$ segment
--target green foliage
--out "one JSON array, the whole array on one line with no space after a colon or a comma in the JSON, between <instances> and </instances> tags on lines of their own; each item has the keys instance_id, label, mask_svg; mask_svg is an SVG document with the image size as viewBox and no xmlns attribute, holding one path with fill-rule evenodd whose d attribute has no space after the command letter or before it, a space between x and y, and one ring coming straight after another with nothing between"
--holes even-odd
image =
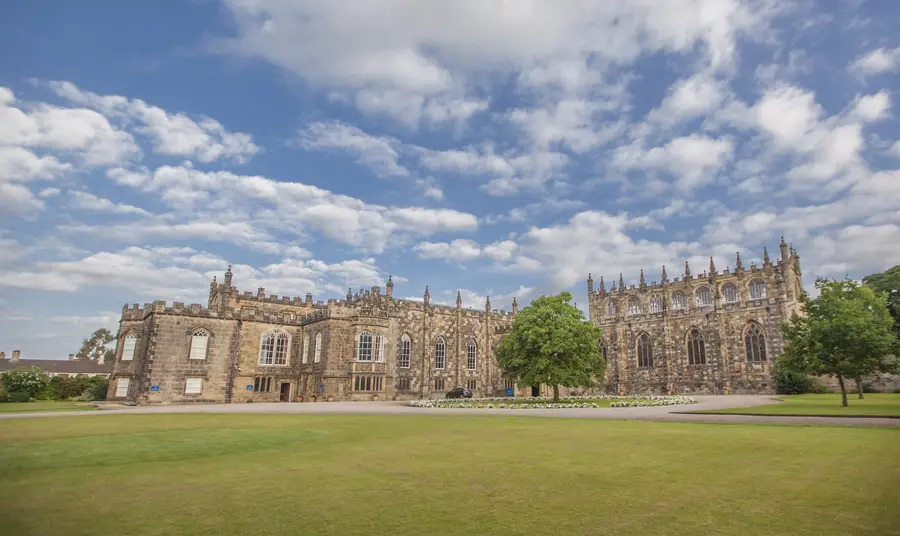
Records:
<instances>
[{"instance_id":1,"label":"green foliage","mask_svg":"<svg viewBox=\"0 0 900 536\"><path fill-rule=\"evenodd\" d=\"M894 330L900 340L900 264L881 273L872 274L863 278L863 282L877 292L886 294L887 306L894 320Z\"/></svg>"},{"instance_id":2,"label":"green foliage","mask_svg":"<svg viewBox=\"0 0 900 536\"><path fill-rule=\"evenodd\" d=\"M87 401L100 400L105 400L108 387L108 379L101 377L91 377L81 376L71 377L53 376L49 381L36 398L43 400L61 400L78 399Z\"/></svg>"},{"instance_id":3,"label":"green foliage","mask_svg":"<svg viewBox=\"0 0 900 536\"><path fill-rule=\"evenodd\" d=\"M887 308L885 295L877 293L867 286L862 286L851 280L830 281L821 279L815 283L820 295L812 299L805 295L801 297L805 316L795 315L782 326L788 344L782 356L782 364L790 370L837 377L840 383L845 379L863 378L877 372L889 372L896 366L888 357L896 342L893 327L893 320ZM842 393L846 395L846 390L842 388ZM846 396L843 402L846 406Z\"/></svg>"},{"instance_id":4,"label":"green foliage","mask_svg":"<svg viewBox=\"0 0 900 536\"><path fill-rule=\"evenodd\" d=\"M75 357L80 360L98 360L102 355L107 360L114 360L114 350L106 346L113 341L114 337L110 331L104 327L95 331L89 339L84 339L81 347Z\"/></svg>"},{"instance_id":5,"label":"green foliage","mask_svg":"<svg viewBox=\"0 0 900 536\"><path fill-rule=\"evenodd\" d=\"M787 395L808 393L813 391L814 386L814 382L810 376L804 372L791 370L783 366L777 366L773 372L773 377L777 394L783 394Z\"/></svg>"},{"instance_id":6,"label":"green foliage","mask_svg":"<svg viewBox=\"0 0 900 536\"><path fill-rule=\"evenodd\" d=\"M586 320L581 310L570 304L571 294L564 292L556 296L542 296L520 311L512 322L511 332L502 339L496 350L498 365L506 376L516 379L518 383L529 385L547 384L554 387L554 399L558 399L558 386L575 387L591 387L603 379L605 364L599 350L597 342L601 335L601 330Z\"/></svg>"},{"instance_id":7,"label":"green foliage","mask_svg":"<svg viewBox=\"0 0 900 536\"><path fill-rule=\"evenodd\" d=\"M7 402L15 403L19 403L28 402L31 397L30 393L21 391L14 391L7 393L6 398Z\"/></svg>"},{"instance_id":8,"label":"green foliage","mask_svg":"<svg viewBox=\"0 0 900 536\"><path fill-rule=\"evenodd\" d=\"M31 397L37 397L49 382L49 377L44 371L37 367L32 367L28 368L18 368L3 374L3 383L4 387L10 394L18 392L25 392Z\"/></svg>"},{"instance_id":9,"label":"green foliage","mask_svg":"<svg viewBox=\"0 0 900 536\"><path fill-rule=\"evenodd\" d=\"M87 401L99 401L106 400L109 385L109 381L107 378L99 377L93 377L89 379L87 389L83 391L80 398Z\"/></svg>"}]
</instances>

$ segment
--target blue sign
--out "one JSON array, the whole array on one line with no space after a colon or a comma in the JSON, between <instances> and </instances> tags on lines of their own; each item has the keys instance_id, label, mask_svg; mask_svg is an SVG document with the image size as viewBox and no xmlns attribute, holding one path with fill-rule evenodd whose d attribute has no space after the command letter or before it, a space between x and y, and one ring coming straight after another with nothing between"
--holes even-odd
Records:
<instances>
[{"instance_id":1,"label":"blue sign","mask_svg":"<svg viewBox=\"0 0 900 536\"><path fill-rule=\"evenodd\" d=\"M325 388L325 384L323 383L320 388L320 392L324 393Z\"/></svg>"},{"instance_id":2,"label":"blue sign","mask_svg":"<svg viewBox=\"0 0 900 536\"><path fill-rule=\"evenodd\" d=\"M151 387L151 391L160 391L160 386L158 385L152 385Z\"/></svg>"},{"instance_id":3,"label":"blue sign","mask_svg":"<svg viewBox=\"0 0 900 536\"><path fill-rule=\"evenodd\" d=\"M514 396L513 389L514 388L506 388L506 396L508 397L512 397Z\"/></svg>"},{"instance_id":4,"label":"blue sign","mask_svg":"<svg viewBox=\"0 0 900 536\"><path fill-rule=\"evenodd\" d=\"M249 391L252 391L253 389L253 385L247 385L245 389Z\"/></svg>"}]
</instances>

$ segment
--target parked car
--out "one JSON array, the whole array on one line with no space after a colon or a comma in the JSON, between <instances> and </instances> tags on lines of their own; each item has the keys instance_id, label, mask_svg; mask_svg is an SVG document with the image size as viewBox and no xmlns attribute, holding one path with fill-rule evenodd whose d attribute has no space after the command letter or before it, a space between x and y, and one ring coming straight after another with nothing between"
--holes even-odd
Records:
<instances>
[{"instance_id":1,"label":"parked car","mask_svg":"<svg viewBox=\"0 0 900 536\"><path fill-rule=\"evenodd\" d=\"M473 394L471 390L466 388L458 387L453 389L446 394L446 398L450 399L457 398L472 398Z\"/></svg>"}]
</instances>

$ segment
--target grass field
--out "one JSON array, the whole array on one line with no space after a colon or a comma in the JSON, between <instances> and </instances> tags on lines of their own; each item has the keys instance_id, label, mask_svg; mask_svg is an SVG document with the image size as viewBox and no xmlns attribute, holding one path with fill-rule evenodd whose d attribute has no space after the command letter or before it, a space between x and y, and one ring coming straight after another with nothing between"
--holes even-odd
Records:
<instances>
[{"instance_id":1,"label":"grass field","mask_svg":"<svg viewBox=\"0 0 900 536\"><path fill-rule=\"evenodd\" d=\"M0 413L35 412L78 411L91 411L96 409L92 406L84 402L56 401L40 401L36 402L10 403L4 403L0 404Z\"/></svg>"},{"instance_id":2,"label":"grass field","mask_svg":"<svg viewBox=\"0 0 900 536\"><path fill-rule=\"evenodd\" d=\"M848 394L848 407L841 406L841 394L818 394L783 396L777 397L784 402L774 404L745 408L700 411L697 413L741 414L772 415L850 416L900 416L900 394L866 393L863 400L858 399L856 394Z\"/></svg>"},{"instance_id":3,"label":"grass field","mask_svg":"<svg viewBox=\"0 0 900 536\"><path fill-rule=\"evenodd\" d=\"M247 415L116 415L0 421L0 524L8 535L164 535L274 534L405 535L533 535L537 534L746 535L899 534L900 474L896 448L900 435L897 429L723 425L500 417Z\"/></svg>"}]
</instances>

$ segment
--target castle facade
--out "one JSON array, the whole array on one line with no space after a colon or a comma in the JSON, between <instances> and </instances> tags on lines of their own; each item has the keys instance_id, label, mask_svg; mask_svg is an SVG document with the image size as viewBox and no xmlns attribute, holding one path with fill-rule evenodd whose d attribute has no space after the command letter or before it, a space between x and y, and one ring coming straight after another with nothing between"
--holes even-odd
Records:
<instances>
[{"instance_id":1,"label":"castle facade","mask_svg":"<svg viewBox=\"0 0 900 536\"><path fill-rule=\"evenodd\" d=\"M503 376L492 353L518 311L514 297L511 312L492 309L489 297L481 310L464 308L458 293L455 307L432 303L427 286L421 302L393 298L393 282L389 277L383 294L379 286L346 295L345 299L313 302L312 295L292 298L238 291L230 267L221 282L211 281L207 305L157 302L123 307L108 400L141 404L263 402L307 400L371 400L437 398L456 387L468 387L477 397L488 396L549 394L549 386L522 386ZM800 308L797 299L802 289L798 254L781 241L782 260L773 265L765 254L763 266L744 269L738 257L734 271L717 272L712 263L709 271L694 278L686 265L685 276L669 282L664 268L661 283L646 284L642 273L639 287L626 288L622 279L608 291L602 281L597 290L588 278L590 320L604 330L600 346L608 365L604 384L585 392L629 394L664 393L772 393L771 367L782 346L779 323Z\"/></svg>"},{"instance_id":2,"label":"castle facade","mask_svg":"<svg viewBox=\"0 0 900 536\"><path fill-rule=\"evenodd\" d=\"M670 281L663 265L660 283L647 284L642 270L639 285L626 288L622 277L607 290L602 278L596 290L589 275L588 284L590 317L603 331L601 350L608 363L603 387L606 392L622 394L684 394L775 393L771 369L784 344L780 325L793 314L801 312L799 299L802 289L799 254L782 240L780 246L781 259L773 264L764 249L763 266L751 265L746 269L737 253L734 270L717 271L712 259L706 272L693 276L686 262L683 276Z\"/></svg>"}]
</instances>

